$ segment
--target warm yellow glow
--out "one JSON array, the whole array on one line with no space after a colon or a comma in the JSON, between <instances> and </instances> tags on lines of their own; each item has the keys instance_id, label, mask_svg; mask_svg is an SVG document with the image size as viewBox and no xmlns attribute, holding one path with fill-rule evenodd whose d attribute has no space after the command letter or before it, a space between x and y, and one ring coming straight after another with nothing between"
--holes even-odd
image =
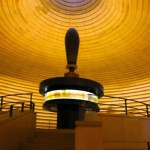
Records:
<instances>
[{"instance_id":1,"label":"warm yellow glow","mask_svg":"<svg viewBox=\"0 0 150 150\"><path fill-rule=\"evenodd\" d=\"M36 102L36 109L38 117L38 127L47 126L42 119L41 113L45 115L45 119L49 124L49 117L56 121L55 114L48 112L42 110L43 98L39 93L38 88L41 81L48 78L63 76L64 72L66 72L66 59L64 41L65 34L68 28L72 27L76 28L80 36L80 46L78 59L77 63L78 67L77 71L81 77L91 79L101 83L104 85L104 91L106 95L118 96L130 98L145 102L150 104L150 20L150 0L68 0L0 0L0 95L24 92L33 92L35 93L33 97ZM101 102L114 102L114 100L102 98Z\"/></svg>"},{"instance_id":2,"label":"warm yellow glow","mask_svg":"<svg viewBox=\"0 0 150 150\"><path fill-rule=\"evenodd\" d=\"M92 93L84 91L78 90L72 90L68 89L70 90L56 90L48 92L45 94L45 101L49 100L62 99L70 99L70 100L72 99L77 100L81 100L90 101L96 103L98 103L98 96L97 96Z\"/></svg>"},{"instance_id":3,"label":"warm yellow glow","mask_svg":"<svg viewBox=\"0 0 150 150\"><path fill-rule=\"evenodd\" d=\"M133 84L139 80L147 79L150 73L149 60L150 37L149 35L150 29L149 25L150 21L150 16L149 9L150 5L149 0L88 0L84 1L40 0L1 0L0 7L0 53L1 57L0 64L1 64L0 71L6 75L28 80L34 82L39 82L43 79L62 75L65 71L66 61L64 39L66 31L71 27L75 27L78 31L81 38L78 62L78 71L80 76L95 80L107 86L113 86L118 85L122 87L123 83L127 85L130 83ZM5 69L9 66L9 71ZM58 65L57 60L59 60L59 68ZM32 69L32 73L28 72Z\"/></svg>"}]
</instances>

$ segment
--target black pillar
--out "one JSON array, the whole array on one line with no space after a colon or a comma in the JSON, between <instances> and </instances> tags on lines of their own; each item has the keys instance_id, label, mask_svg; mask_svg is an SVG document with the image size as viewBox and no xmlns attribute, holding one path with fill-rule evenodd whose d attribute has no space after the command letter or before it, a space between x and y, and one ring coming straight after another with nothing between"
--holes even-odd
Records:
<instances>
[{"instance_id":1,"label":"black pillar","mask_svg":"<svg viewBox=\"0 0 150 150\"><path fill-rule=\"evenodd\" d=\"M57 128L60 129L74 129L75 127L75 121L79 120L83 120L85 115L85 108L83 106L75 104L58 104L57 107Z\"/></svg>"}]
</instances>

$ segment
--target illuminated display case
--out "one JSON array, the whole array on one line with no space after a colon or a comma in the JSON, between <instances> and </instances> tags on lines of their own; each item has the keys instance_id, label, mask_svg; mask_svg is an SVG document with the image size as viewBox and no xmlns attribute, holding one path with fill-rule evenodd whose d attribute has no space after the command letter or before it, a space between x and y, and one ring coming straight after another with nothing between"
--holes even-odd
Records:
<instances>
[{"instance_id":1,"label":"illuminated display case","mask_svg":"<svg viewBox=\"0 0 150 150\"><path fill-rule=\"evenodd\" d=\"M45 80L40 83L40 92L45 98L44 105L43 103L43 108L48 111L57 112L57 127L58 129L67 128L65 129L74 128L75 126L75 121L78 120L83 120L85 115L85 112L91 110L89 111L94 111L98 112L100 110L98 106L98 102L99 98L103 96L103 86L97 82L87 79L76 77L55 77L57 78L52 78Z\"/></svg>"},{"instance_id":2,"label":"illuminated display case","mask_svg":"<svg viewBox=\"0 0 150 150\"><path fill-rule=\"evenodd\" d=\"M70 90L65 89L67 90L56 90L48 92L45 94L45 101L60 99L68 99L72 100L70 99L77 100L90 101L96 103L98 103L98 96L97 96L94 94L89 92L78 90L74 90L68 89Z\"/></svg>"},{"instance_id":3,"label":"illuminated display case","mask_svg":"<svg viewBox=\"0 0 150 150\"><path fill-rule=\"evenodd\" d=\"M66 105L80 103L80 105L83 105L84 102L85 106L85 109L90 110L88 109L95 111L99 111L98 103L98 99L103 96L103 86L99 83L92 80L82 78L72 77L55 77L57 78L53 78L45 80L40 83L40 92L45 98L45 100L43 106L44 109L52 111L57 112L57 105L60 104L66 103Z\"/></svg>"}]
</instances>

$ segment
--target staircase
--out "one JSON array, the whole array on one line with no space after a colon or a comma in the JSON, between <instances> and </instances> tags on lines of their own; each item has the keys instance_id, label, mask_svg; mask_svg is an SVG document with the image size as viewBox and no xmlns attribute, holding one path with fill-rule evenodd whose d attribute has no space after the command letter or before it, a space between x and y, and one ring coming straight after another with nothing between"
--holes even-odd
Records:
<instances>
[{"instance_id":1,"label":"staircase","mask_svg":"<svg viewBox=\"0 0 150 150\"><path fill-rule=\"evenodd\" d=\"M30 139L31 140L27 143L23 143L22 145L22 149L20 150L74 150L75 148L75 135L74 130L62 129L58 130L54 129L49 130L47 129L37 129L37 130L34 137Z\"/></svg>"},{"instance_id":2,"label":"staircase","mask_svg":"<svg viewBox=\"0 0 150 150\"><path fill-rule=\"evenodd\" d=\"M103 150L150 150L148 147L146 142L123 142L125 141L121 142L117 141L119 142L109 142L105 141L107 142L103 142Z\"/></svg>"},{"instance_id":3,"label":"staircase","mask_svg":"<svg viewBox=\"0 0 150 150\"><path fill-rule=\"evenodd\" d=\"M0 118L1 132L0 149L5 150L75 150L75 131L68 129L44 129L37 128L35 133L35 123L36 119L43 119L41 122L42 126L51 128L56 122L56 118L51 116L49 122L45 122L45 114L40 115L35 118L34 108L34 104L32 101L32 93L28 93L26 94L17 94L11 95L1 96L0 107ZM106 96L104 101L99 103L101 110L98 114L100 120L103 122L102 127L103 150L150 150L150 136L149 132L150 120L149 109L150 105L130 99L119 98L115 97ZM19 98L12 101L12 96L19 96ZM112 98L111 104L107 102L111 100L109 99ZM31 96L30 100L29 101L28 96ZM9 136L11 140L7 140ZM28 115L31 115L29 120ZM21 101L19 100L21 96ZM113 102L114 98L116 100ZM32 128L30 127L32 123Z\"/></svg>"}]
</instances>

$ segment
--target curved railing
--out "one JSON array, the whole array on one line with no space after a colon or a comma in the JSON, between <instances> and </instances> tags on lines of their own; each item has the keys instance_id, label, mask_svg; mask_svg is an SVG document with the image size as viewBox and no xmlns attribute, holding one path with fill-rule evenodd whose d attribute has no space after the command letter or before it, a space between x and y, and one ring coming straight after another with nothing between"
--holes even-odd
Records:
<instances>
[{"instance_id":1,"label":"curved railing","mask_svg":"<svg viewBox=\"0 0 150 150\"><path fill-rule=\"evenodd\" d=\"M4 96L0 96L0 112L1 114L6 113L10 112L9 113L10 118L12 116L13 116L14 109L15 110L20 110L20 112L24 112L24 110L32 110L34 111L35 104L34 103L32 100L32 97L33 93L20 93L18 94L9 94Z\"/></svg>"},{"instance_id":2,"label":"curved railing","mask_svg":"<svg viewBox=\"0 0 150 150\"><path fill-rule=\"evenodd\" d=\"M138 101L133 99L124 98L122 97L118 97L106 95L104 95L102 99L103 100L100 100L98 104L99 104L100 110L102 112L110 113L115 114L122 114L129 115L140 116L144 116L148 117L150 116L149 111L149 109L150 105L143 102Z\"/></svg>"},{"instance_id":3,"label":"curved railing","mask_svg":"<svg viewBox=\"0 0 150 150\"><path fill-rule=\"evenodd\" d=\"M133 99L130 99L122 97L118 97L106 95L104 95L99 101L100 113L118 114L125 115L139 116L146 117L150 117L150 114L149 109L150 105L143 102L138 101ZM33 110L34 112L34 107L35 105L33 101L32 102L32 97L33 93L20 93L18 94L9 94L4 96L0 96L0 114L3 113L9 112L9 117L13 116L13 114L14 110L18 110L21 112L25 111L26 110ZM51 120L47 121L49 122L49 127L51 126L51 122L53 122L53 119L49 118Z\"/></svg>"}]
</instances>

